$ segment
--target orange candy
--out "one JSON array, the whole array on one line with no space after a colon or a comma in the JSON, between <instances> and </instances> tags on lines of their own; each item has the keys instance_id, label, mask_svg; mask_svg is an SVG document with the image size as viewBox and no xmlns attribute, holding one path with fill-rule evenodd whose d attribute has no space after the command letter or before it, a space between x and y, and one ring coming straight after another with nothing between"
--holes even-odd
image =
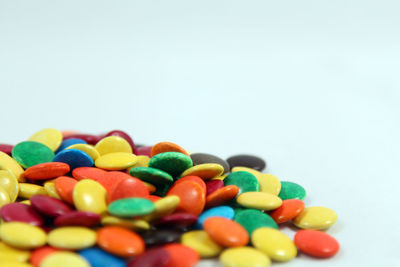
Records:
<instances>
[{"instance_id":1,"label":"orange candy","mask_svg":"<svg viewBox=\"0 0 400 267\"><path fill-rule=\"evenodd\" d=\"M218 206L223 204L235 198L239 191L238 187L234 185L229 185L221 188L208 195L206 199L206 207L208 208Z\"/></svg>"},{"instance_id":2,"label":"orange candy","mask_svg":"<svg viewBox=\"0 0 400 267\"><path fill-rule=\"evenodd\" d=\"M75 179L70 177L64 176L60 176L54 180L54 184L56 191L60 198L70 204L74 205L73 196L73 191L75 186L78 181Z\"/></svg>"},{"instance_id":3,"label":"orange candy","mask_svg":"<svg viewBox=\"0 0 400 267\"><path fill-rule=\"evenodd\" d=\"M153 146L150 153L150 157L152 157L158 154L166 152L179 152L184 154L188 156L190 156L188 152L184 149L178 145L174 143L170 142L160 142Z\"/></svg>"},{"instance_id":4,"label":"orange candy","mask_svg":"<svg viewBox=\"0 0 400 267\"><path fill-rule=\"evenodd\" d=\"M27 168L24 173L24 177L35 180L41 180L53 178L67 174L70 170L70 166L68 164L60 162L46 162L48 163L43 163Z\"/></svg>"},{"instance_id":5,"label":"orange candy","mask_svg":"<svg viewBox=\"0 0 400 267\"><path fill-rule=\"evenodd\" d=\"M175 212L184 212L189 213L195 215L199 215L203 211L205 204L205 190L195 181L189 180L177 183L172 186L166 196L174 195L179 196L180 200L179 204Z\"/></svg>"},{"instance_id":6,"label":"orange candy","mask_svg":"<svg viewBox=\"0 0 400 267\"><path fill-rule=\"evenodd\" d=\"M188 247L181 244L175 243L170 244L166 245L162 248L164 249L168 252L170 256L168 261L164 267L194 267L198 262L200 258L197 252L191 248Z\"/></svg>"},{"instance_id":7,"label":"orange candy","mask_svg":"<svg viewBox=\"0 0 400 267\"><path fill-rule=\"evenodd\" d=\"M46 246L35 249L34 251L32 251L29 262L36 267L39 267L42 260L51 254L55 252L60 251L59 249L49 246Z\"/></svg>"},{"instance_id":8,"label":"orange candy","mask_svg":"<svg viewBox=\"0 0 400 267\"><path fill-rule=\"evenodd\" d=\"M149 196L149 191L146 186L142 181L138 179L133 177L129 177L119 182L112 190L109 195L108 200L109 203L119 199L125 198L136 197L145 198Z\"/></svg>"},{"instance_id":9,"label":"orange candy","mask_svg":"<svg viewBox=\"0 0 400 267\"><path fill-rule=\"evenodd\" d=\"M212 239L217 243L222 246L229 247L236 247L248 245L249 239L248 231L236 222L222 217L211 217L207 219L203 224L203 228Z\"/></svg>"},{"instance_id":10,"label":"orange candy","mask_svg":"<svg viewBox=\"0 0 400 267\"><path fill-rule=\"evenodd\" d=\"M92 167L78 167L80 168L75 168L72 172L72 176L78 180L87 179L97 180L102 177L108 172L106 171L98 168Z\"/></svg>"},{"instance_id":11,"label":"orange candy","mask_svg":"<svg viewBox=\"0 0 400 267\"><path fill-rule=\"evenodd\" d=\"M118 256L125 257L130 257L139 255L144 252L145 248L145 244L141 236L125 228L114 226L108 226L100 229L97 233L97 244L103 249L109 252Z\"/></svg>"},{"instance_id":12,"label":"orange candy","mask_svg":"<svg viewBox=\"0 0 400 267\"><path fill-rule=\"evenodd\" d=\"M270 213L270 216L274 219L277 224L280 224L291 220L301 213L304 209L305 206L303 201L302 201L298 199L286 199L288 200L283 200L282 205L278 208Z\"/></svg>"},{"instance_id":13,"label":"orange candy","mask_svg":"<svg viewBox=\"0 0 400 267\"><path fill-rule=\"evenodd\" d=\"M154 202L155 202L163 198L155 195L150 195L145 198L151 201Z\"/></svg>"},{"instance_id":14,"label":"orange candy","mask_svg":"<svg viewBox=\"0 0 400 267\"><path fill-rule=\"evenodd\" d=\"M180 183L184 181L190 180L196 182L202 187L205 192L206 192L207 188L206 190L206 185L204 181L204 180L197 176L187 176L183 177L179 179L175 182L175 185Z\"/></svg>"},{"instance_id":15,"label":"orange candy","mask_svg":"<svg viewBox=\"0 0 400 267\"><path fill-rule=\"evenodd\" d=\"M106 174L98 178L96 181L100 183L106 190L109 195L119 183L125 179L132 178L132 176L120 171L109 171L111 172L106 172Z\"/></svg>"}]
</instances>

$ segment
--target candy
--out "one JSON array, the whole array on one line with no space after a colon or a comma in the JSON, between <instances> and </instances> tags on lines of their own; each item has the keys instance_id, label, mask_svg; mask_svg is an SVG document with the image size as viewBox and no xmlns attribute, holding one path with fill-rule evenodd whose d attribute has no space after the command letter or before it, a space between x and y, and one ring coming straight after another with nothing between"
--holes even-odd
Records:
<instances>
[{"instance_id":1,"label":"candy","mask_svg":"<svg viewBox=\"0 0 400 267\"><path fill-rule=\"evenodd\" d=\"M72 267L70 266L79 267L90 267L89 263L82 257L75 253L66 251L61 251L59 252L55 252L44 258L40 266L41 267Z\"/></svg>"},{"instance_id":2,"label":"candy","mask_svg":"<svg viewBox=\"0 0 400 267\"><path fill-rule=\"evenodd\" d=\"M193 163L190 157L182 153L176 152L166 152L155 155L151 158L149 163L149 167L158 169L169 173L172 177L176 177L189 168L193 166Z\"/></svg>"},{"instance_id":3,"label":"candy","mask_svg":"<svg viewBox=\"0 0 400 267\"><path fill-rule=\"evenodd\" d=\"M256 267L269 266L272 261L283 262L296 258L297 250L311 256L324 258L334 256L340 248L338 242L327 234L313 230L298 230L293 241L278 229L278 224L287 223L302 229L326 230L336 222L337 214L326 207L305 207L303 200L306 195L305 188L293 182L281 181L272 174L260 172L266 167L265 161L257 156L247 155L237 155L224 160L212 154L204 153L190 153L175 143L160 142L152 146L136 145L128 134L120 130L115 130L99 135L81 134L75 131L61 132L50 128L39 131L28 140L12 145L0 145L0 240L0 266L31 267L87 267L91 266L104 267L194 267L201 258L218 257L225 267Z\"/></svg>"},{"instance_id":4,"label":"candy","mask_svg":"<svg viewBox=\"0 0 400 267\"><path fill-rule=\"evenodd\" d=\"M286 181L282 181L281 184L281 192L280 190L279 196L282 200L291 199L297 199L304 200L306 193L305 189L301 186L295 183Z\"/></svg>"},{"instance_id":5,"label":"candy","mask_svg":"<svg viewBox=\"0 0 400 267\"><path fill-rule=\"evenodd\" d=\"M70 167L71 171L72 170L79 167L89 167L93 166L94 163L91 157L86 153L82 151L75 149L65 149L67 150L63 150L57 154L56 155L53 159L53 162L62 162L67 163Z\"/></svg>"},{"instance_id":6,"label":"candy","mask_svg":"<svg viewBox=\"0 0 400 267\"><path fill-rule=\"evenodd\" d=\"M249 241L249 236L245 228L244 228L239 224L234 221L221 217L210 217L205 220L203 224L204 229L211 238L213 240L220 245L226 247L234 247L245 246Z\"/></svg>"},{"instance_id":7,"label":"candy","mask_svg":"<svg viewBox=\"0 0 400 267\"><path fill-rule=\"evenodd\" d=\"M63 138L62 134L59 130L51 128L47 128L39 131L32 135L29 139L29 141L35 141L43 144L50 148L52 151L56 151L58 149L61 144Z\"/></svg>"},{"instance_id":8,"label":"candy","mask_svg":"<svg viewBox=\"0 0 400 267\"><path fill-rule=\"evenodd\" d=\"M261 158L256 156L250 155L236 155L230 157L226 160L230 166L231 169L237 166L246 167L251 168L255 170L262 171L266 166L266 162Z\"/></svg>"},{"instance_id":9,"label":"candy","mask_svg":"<svg viewBox=\"0 0 400 267\"><path fill-rule=\"evenodd\" d=\"M254 191L259 191L259 184L255 176L248 172L242 171L238 171L240 172L235 172L228 175L224 180L224 184L227 185L236 185L239 189L238 195L239 194L241 194L245 192Z\"/></svg>"},{"instance_id":10,"label":"candy","mask_svg":"<svg viewBox=\"0 0 400 267\"><path fill-rule=\"evenodd\" d=\"M235 248L230 248L223 251L219 258L222 263L225 267L266 267L270 266L271 262L269 258L263 253L253 248L249 247L237 247Z\"/></svg>"},{"instance_id":11,"label":"candy","mask_svg":"<svg viewBox=\"0 0 400 267\"><path fill-rule=\"evenodd\" d=\"M198 230L196 231L189 231L182 235L182 239L181 240L182 244L195 250L202 258L213 257L217 256L223 249L223 248L210 238L206 231Z\"/></svg>"},{"instance_id":12,"label":"candy","mask_svg":"<svg viewBox=\"0 0 400 267\"><path fill-rule=\"evenodd\" d=\"M96 232L88 228L76 226L69 226L67 227L62 227L52 230L48 235L48 243L52 246L58 248L70 250L75 250L87 248L93 246L96 242Z\"/></svg>"},{"instance_id":13,"label":"candy","mask_svg":"<svg viewBox=\"0 0 400 267\"><path fill-rule=\"evenodd\" d=\"M25 141L18 144L13 148L12 153L12 157L24 168L28 168L38 164L47 162L51 162L55 156L53 151L47 146L37 142L31 141Z\"/></svg>"},{"instance_id":14,"label":"candy","mask_svg":"<svg viewBox=\"0 0 400 267\"><path fill-rule=\"evenodd\" d=\"M31 167L25 170L24 176L27 178L34 180L43 180L57 177L62 176L66 174L70 171L70 167L68 164L60 162L48 162L46 163L38 164Z\"/></svg>"},{"instance_id":15,"label":"candy","mask_svg":"<svg viewBox=\"0 0 400 267\"><path fill-rule=\"evenodd\" d=\"M49 217L55 217L68 213L72 211L72 208L60 200L52 197L41 195L35 195L37 196L33 196L30 200L31 202L31 206L39 213Z\"/></svg>"},{"instance_id":16,"label":"candy","mask_svg":"<svg viewBox=\"0 0 400 267\"><path fill-rule=\"evenodd\" d=\"M137 234L133 232L121 227L111 226L107 226L100 229L97 234L97 243L101 248L110 253L118 256L125 257L137 256L143 253L145 249L145 245L143 239Z\"/></svg>"},{"instance_id":17,"label":"candy","mask_svg":"<svg viewBox=\"0 0 400 267\"><path fill-rule=\"evenodd\" d=\"M98 248L92 247L94 248L89 248L79 251L79 255L84 258L89 262L91 266L100 267L124 267L126 266L124 260L109 253L99 248Z\"/></svg>"},{"instance_id":18,"label":"candy","mask_svg":"<svg viewBox=\"0 0 400 267\"><path fill-rule=\"evenodd\" d=\"M281 206L282 202L282 200L278 197L274 195L269 193L259 192L247 192L240 194L237 198L237 203L247 208L251 208L269 211L269 210L273 210Z\"/></svg>"},{"instance_id":19,"label":"candy","mask_svg":"<svg viewBox=\"0 0 400 267\"><path fill-rule=\"evenodd\" d=\"M106 191L102 185L95 181L89 179L85 179L78 182L75 186L73 190L73 202L77 210L82 211L91 212L99 214L103 214L107 211L106 198Z\"/></svg>"},{"instance_id":20,"label":"candy","mask_svg":"<svg viewBox=\"0 0 400 267\"><path fill-rule=\"evenodd\" d=\"M258 210L252 209L247 209L240 211L235 214L234 220L245 228L249 234L250 236L253 232L253 231L261 227L269 227L273 228L278 229L278 227L274 220L268 215Z\"/></svg>"},{"instance_id":21,"label":"candy","mask_svg":"<svg viewBox=\"0 0 400 267\"><path fill-rule=\"evenodd\" d=\"M221 165L224 169L224 173L225 173L229 172L230 168L228 162L214 155L206 153L194 153L190 155L190 156L193 162L193 164L194 166L206 163L215 163Z\"/></svg>"},{"instance_id":22,"label":"candy","mask_svg":"<svg viewBox=\"0 0 400 267\"><path fill-rule=\"evenodd\" d=\"M168 196L176 195L180 198L180 202L176 210L178 212L185 212L190 213L196 215L200 214L204 208L205 204L205 190L196 182L188 180L180 183L178 183L171 187L167 195Z\"/></svg>"},{"instance_id":23,"label":"candy","mask_svg":"<svg viewBox=\"0 0 400 267\"><path fill-rule=\"evenodd\" d=\"M120 199L113 202L108 206L108 210L110 214L120 217L130 217L144 215L151 213L154 209L154 204L149 200L142 198L123 198L125 199Z\"/></svg>"},{"instance_id":24,"label":"candy","mask_svg":"<svg viewBox=\"0 0 400 267\"><path fill-rule=\"evenodd\" d=\"M6 205L5 205L1 208L0 213L1 219L6 222L22 222L27 223L31 225L38 226L43 226L44 222L44 220L42 216L31 206L25 204L19 203L11 203Z\"/></svg>"},{"instance_id":25,"label":"candy","mask_svg":"<svg viewBox=\"0 0 400 267\"><path fill-rule=\"evenodd\" d=\"M280 231L273 228L268 228L262 227L254 231L251 236L251 241L254 247L268 255L272 260L282 262L288 261L292 259L297 256L297 251L296 247L291 239Z\"/></svg>"},{"instance_id":26,"label":"candy","mask_svg":"<svg viewBox=\"0 0 400 267\"><path fill-rule=\"evenodd\" d=\"M307 229L322 230L327 229L333 225L337 220L338 217L335 211L325 207L306 207L293 221L294 225L298 227L298 228Z\"/></svg>"},{"instance_id":27,"label":"candy","mask_svg":"<svg viewBox=\"0 0 400 267\"><path fill-rule=\"evenodd\" d=\"M8 245L12 246L16 248L25 249L30 249L40 247L46 243L47 239L46 233L39 227L20 222L5 222L0 225L0 239Z\"/></svg>"},{"instance_id":28,"label":"candy","mask_svg":"<svg viewBox=\"0 0 400 267\"><path fill-rule=\"evenodd\" d=\"M291 220L297 216L303 211L305 206L303 201L296 199L290 199L286 200L283 200L281 206L270 213L270 215L275 221L278 224L290 221Z\"/></svg>"},{"instance_id":29,"label":"candy","mask_svg":"<svg viewBox=\"0 0 400 267\"><path fill-rule=\"evenodd\" d=\"M100 140L95 146L96 150L98 151L101 156L111 153L115 153L120 152L127 153L131 154L133 152L131 147L128 141L121 137L117 136L109 136Z\"/></svg>"},{"instance_id":30,"label":"candy","mask_svg":"<svg viewBox=\"0 0 400 267\"><path fill-rule=\"evenodd\" d=\"M10 171L4 170L0 170L0 188L4 189L7 193L11 202L15 201L18 195L19 190L19 186L18 182L16 178Z\"/></svg>"},{"instance_id":31,"label":"candy","mask_svg":"<svg viewBox=\"0 0 400 267\"><path fill-rule=\"evenodd\" d=\"M296 233L294 238L294 242L300 251L314 257L323 258L328 258L334 256L338 252L339 248L339 244L336 239L335 239L326 233L318 231L312 230L301 230Z\"/></svg>"}]
</instances>

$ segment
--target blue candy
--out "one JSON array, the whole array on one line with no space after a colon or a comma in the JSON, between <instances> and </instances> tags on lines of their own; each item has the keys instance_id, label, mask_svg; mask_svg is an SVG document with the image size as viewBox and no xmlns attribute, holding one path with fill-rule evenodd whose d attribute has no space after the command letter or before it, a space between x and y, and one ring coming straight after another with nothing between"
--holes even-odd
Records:
<instances>
[{"instance_id":1,"label":"blue candy","mask_svg":"<svg viewBox=\"0 0 400 267\"><path fill-rule=\"evenodd\" d=\"M198 220L195 226L197 229L201 229L204 227L202 226L205 220L210 217L216 217L214 216L223 217L229 219L233 219L234 217L234 211L231 207L227 206L218 206L220 207L215 207L205 211L201 214L199 215Z\"/></svg>"},{"instance_id":2,"label":"blue candy","mask_svg":"<svg viewBox=\"0 0 400 267\"><path fill-rule=\"evenodd\" d=\"M75 138L69 138L71 139L67 139L63 140L61 144L55 153L57 154L58 153L68 147L75 144L87 144L87 142L81 139Z\"/></svg>"},{"instance_id":3,"label":"blue candy","mask_svg":"<svg viewBox=\"0 0 400 267\"><path fill-rule=\"evenodd\" d=\"M94 163L91 157L86 153L82 151L75 149L67 149L62 151L61 151L53 157L53 162L62 162L67 163L70 167L71 171L76 168L81 167L90 167L94 165Z\"/></svg>"},{"instance_id":4,"label":"blue candy","mask_svg":"<svg viewBox=\"0 0 400 267\"><path fill-rule=\"evenodd\" d=\"M79 252L80 256L84 257L90 264L93 267L125 267L126 265L123 259L120 258L108 253L108 252L102 250L102 249L95 247L91 248L85 249Z\"/></svg>"}]
</instances>

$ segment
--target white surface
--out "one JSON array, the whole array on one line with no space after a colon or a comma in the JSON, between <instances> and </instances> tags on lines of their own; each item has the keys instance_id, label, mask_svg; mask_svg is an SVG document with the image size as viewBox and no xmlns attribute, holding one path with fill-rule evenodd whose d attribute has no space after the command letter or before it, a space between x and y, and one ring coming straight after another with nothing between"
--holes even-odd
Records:
<instances>
[{"instance_id":1,"label":"white surface","mask_svg":"<svg viewBox=\"0 0 400 267\"><path fill-rule=\"evenodd\" d=\"M138 143L152 144L164 140L173 141L193 151L214 153L223 157L242 152L258 154L266 159L269 165L267 171L281 178L301 183L308 190L307 205L322 205L337 210L339 222L328 231L340 241L342 248L338 255L328 260L314 260L303 255L289 263L274 266L400 266L399 243L400 238L399 219L399 153L400 39L399 30L400 22L398 1L113 1L0 1L0 116L1 122L0 141L13 143L23 140L41 128L52 127L97 133L119 128L128 131ZM207 261L198 266L218 266Z\"/></svg>"}]
</instances>

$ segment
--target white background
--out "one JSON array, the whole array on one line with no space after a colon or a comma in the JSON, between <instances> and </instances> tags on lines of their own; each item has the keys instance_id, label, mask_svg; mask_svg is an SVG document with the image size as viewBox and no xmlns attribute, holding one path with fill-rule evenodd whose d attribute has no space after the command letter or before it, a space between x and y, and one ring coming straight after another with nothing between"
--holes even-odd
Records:
<instances>
[{"instance_id":1,"label":"white background","mask_svg":"<svg viewBox=\"0 0 400 267\"><path fill-rule=\"evenodd\" d=\"M41 128L74 129L90 133L100 133L115 129L122 129L130 133L137 143L153 144L159 141L173 141L192 151L212 153L223 157L242 152L260 155L268 162L267 172L277 175L280 179L294 181L304 186L308 193L306 204L327 206L338 212L339 220L328 232L341 242L341 251L331 260L315 260L303 255L289 263L274 266L400 266L399 192L400 188L399 166L400 30L399 1L205 1L37 1L0 0L0 142L13 143L23 140ZM220 266L211 262L203 262L198 266Z\"/></svg>"}]
</instances>

